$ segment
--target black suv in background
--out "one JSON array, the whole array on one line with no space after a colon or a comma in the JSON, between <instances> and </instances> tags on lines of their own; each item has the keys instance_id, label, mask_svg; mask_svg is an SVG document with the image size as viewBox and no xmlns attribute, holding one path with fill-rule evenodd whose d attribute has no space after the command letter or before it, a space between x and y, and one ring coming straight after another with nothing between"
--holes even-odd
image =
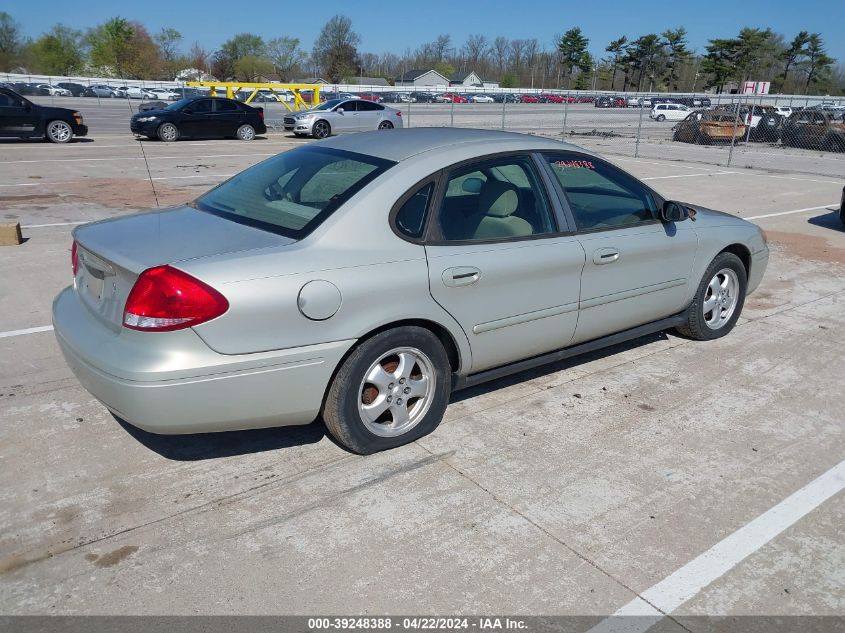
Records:
<instances>
[{"instance_id":1,"label":"black suv in background","mask_svg":"<svg viewBox=\"0 0 845 633\"><path fill-rule=\"evenodd\" d=\"M173 142L183 137L200 138L218 138L233 137L243 140L253 140L257 134L266 134L263 108L251 106L232 99L216 97L194 97L180 100L160 109L148 110L134 114L129 122L132 133L152 139L157 138L166 142Z\"/></svg>"},{"instance_id":2,"label":"black suv in background","mask_svg":"<svg viewBox=\"0 0 845 633\"><path fill-rule=\"evenodd\" d=\"M81 97L86 89L86 86L78 83L68 82L57 83L57 87L65 89L71 92L72 96L77 97Z\"/></svg>"},{"instance_id":3,"label":"black suv in background","mask_svg":"<svg viewBox=\"0 0 845 633\"><path fill-rule=\"evenodd\" d=\"M83 124L83 117L79 112L71 109L38 105L33 103L13 90L0 87L0 137L33 138L45 138L55 143L67 143L75 136L86 136L88 132L87 126Z\"/></svg>"}]
</instances>

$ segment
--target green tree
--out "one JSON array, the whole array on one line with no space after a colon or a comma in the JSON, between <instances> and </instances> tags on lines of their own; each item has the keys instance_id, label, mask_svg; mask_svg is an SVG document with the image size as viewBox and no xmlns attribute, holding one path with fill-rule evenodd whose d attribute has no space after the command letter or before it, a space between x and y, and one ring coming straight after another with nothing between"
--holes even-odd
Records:
<instances>
[{"instance_id":1,"label":"green tree","mask_svg":"<svg viewBox=\"0 0 845 633\"><path fill-rule=\"evenodd\" d=\"M611 74L610 89L614 90L615 80L620 60L625 51L625 48L628 42L628 37L624 35L619 38L610 42L605 51L611 54L612 72Z\"/></svg>"},{"instance_id":2,"label":"green tree","mask_svg":"<svg viewBox=\"0 0 845 633\"><path fill-rule=\"evenodd\" d=\"M324 75L333 82L338 82L345 75L354 74L358 66L358 60L357 47L360 42L360 37L352 28L351 20L343 15L335 15L323 26L313 48L312 56L314 60L320 67Z\"/></svg>"},{"instance_id":3,"label":"green tree","mask_svg":"<svg viewBox=\"0 0 845 633\"><path fill-rule=\"evenodd\" d=\"M802 63L802 69L807 77L805 87L805 93L810 90L811 85L819 83L823 81L836 60L827 54L821 36L817 33L813 33L808 37L805 55L807 60Z\"/></svg>"},{"instance_id":4,"label":"green tree","mask_svg":"<svg viewBox=\"0 0 845 633\"><path fill-rule=\"evenodd\" d=\"M755 28L744 27L740 32L735 41L735 79L740 82L750 80L759 80L764 72L763 67L766 59L776 54L776 47L775 34L768 28L764 30Z\"/></svg>"},{"instance_id":5,"label":"green tree","mask_svg":"<svg viewBox=\"0 0 845 633\"><path fill-rule=\"evenodd\" d=\"M631 71L637 74L637 91L643 90L645 80L649 79L647 86L649 90L653 89L654 83L659 75L660 67L664 60L664 47L657 34L649 34L640 37L628 46L626 57L626 61Z\"/></svg>"},{"instance_id":6,"label":"green tree","mask_svg":"<svg viewBox=\"0 0 845 633\"><path fill-rule=\"evenodd\" d=\"M807 31L800 31L793 39L789 46L780 53L779 59L784 65L782 77L782 84L787 81L789 72L793 65L806 55L806 47L808 43L810 35Z\"/></svg>"},{"instance_id":7,"label":"green tree","mask_svg":"<svg viewBox=\"0 0 845 633\"><path fill-rule=\"evenodd\" d=\"M709 75L708 85L715 87L720 94L728 80L736 74L736 67L737 42L733 39L711 39L706 49L707 53L701 63L701 71Z\"/></svg>"},{"instance_id":8,"label":"green tree","mask_svg":"<svg viewBox=\"0 0 845 633\"><path fill-rule=\"evenodd\" d=\"M577 64L578 72L575 82L575 89L582 90L591 89L594 80L594 76L597 71L592 55L585 50Z\"/></svg>"},{"instance_id":9,"label":"green tree","mask_svg":"<svg viewBox=\"0 0 845 633\"><path fill-rule=\"evenodd\" d=\"M153 36L153 39L160 49L162 57L166 62L172 63L176 61L178 56L178 47L183 38L182 34L176 29L163 27L157 34Z\"/></svg>"},{"instance_id":10,"label":"green tree","mask_svg":"<svg viewBox=\"0 0 845 633\"><path fill-rule=\"evenodd\" d=\"M250 33L240 33L227 40L213 56L213 72L219 79L225 79L234 76L236 72L235 65L238 60L248 56L266 59L266 45L260 36Z\"/></svg>"},{"instance_id":11,"label":"green tree","mask_svg":"<svg viewBox=\"0 0 845 633\"><path fill-rule=\"evenodd\" d=\"M5 71L11 70L21 52L23 42L21 37L19 24L13 19L11 15L4 11L0 11L0 70Z\"/></svg>"},{"instance_id":12,"label":"green tree","mask_svg":"<svg viewBox=\"0 0 845 633\"><path fill-rule=\"evenodd\" d=\"M671 29L664 31L661 35L663 39L661 44L665 47L666 55L666 77L668 86L670 90L677 91L680 77L680 68L690 59L691 55L688 49L687 32L683 26L673 30Z\"/></svg>"},{"instance_id":13,"label":"green tree","mask_svg":"<svg viewBox=\"0 0 845 633\"><path fill-rule=\"evenodd\" d=\"M290 80L293 75L297 73L300 67L305 60L306 56L305 52L299 48L300 42L298 38L285 36L272 39L267 43L266 49L267 51L267 56L273 67L274 71L286 80Z\"/></svg>"},{"instance_id":14,"label":"green tree","mask_svg":"<svg viewBox=\"0 0 845 633\"><path fill-rule=\"evenodd\" d=\"M81 70L85 62L82 33L58 23L47 33L38 38L31 46L31 52L38 71L50 75L69 75Z\"/></svg>"},{"instance_id":15,"label":"green tree","mask_svg":"<svg viewBox=\"0 0 845 633\"><path fill-rule=\"evenodd\" d=\"M135 32L133 26L125 19L118 16L96 27L88 34L87 39L90 46L90 58L93 65L109 71L119 77L127 76L127 67L133 56L132 43Z\"/></svg>"},{"instance_id":16,"label":"green tree","mask_svg":"<svg viewBox=\"0 0 845 633\"><path fill-rule=\"evenodd\" d=\"M234 62L234 73L237 80L248 82L255 82L259 81L261 77L266 75L273 71L273 64L267 59L253 55L245 55Z\"/></svg>"},{"instance_id":17,"label":"green tree","mask_svg":"<svg viewBox=\"0 0 845 633\"><path fill-rule=\"evenodd\" d=\"M502 78L500 84L501 88L513 88L517 87L517 79L515 75L511 73L506 73Z\"/></svg>"},{"instance_id":18,"label":"green tree","mask_svg":"<svg viewBox=\"0 0 845 633\"><path fill-rule=\"evenodd\" d=\"M446 78L450 78L456 71L454 66L450 63L445 61L441 61L434 65L434 69Z\"/></svg>"},{"instance_id":19,"label":"green tree","mask_svg":"<svg viewBox=\"0 0 845 633\"><path fill-rule=\"evenodd\" d=\"M559 61L562 66L564 73L564 77L568 79L568 87L571 86L572 75L575 69L583 65L585 56L589 42L589 39L585 37L579 27L574 27L563 34L558 40L557 45L559 56Z\"/></svg>"}]
</instances>

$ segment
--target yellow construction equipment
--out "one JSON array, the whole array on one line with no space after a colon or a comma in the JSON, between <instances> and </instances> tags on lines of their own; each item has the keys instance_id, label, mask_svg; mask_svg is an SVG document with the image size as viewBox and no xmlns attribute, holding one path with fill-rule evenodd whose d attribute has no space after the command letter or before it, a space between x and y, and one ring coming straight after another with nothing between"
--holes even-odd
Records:
<instances>
[{"instance_id":1,"label":"yellow construction equipment","mask_svg":"<svg viewBox=\"0 0 845 633\"><path fill-rule=\"evenodd\" d=\"M211 88L211 96L217 96L218 89L225 89L225 93L228 98L235 98L236 93L242 90L251 92L243 102L249 103L258 95L259 91L268 90L276 94L287 92L293 93L293 103L283 100L279 101L290 111L294 111L319 105L321 84L316 84L270 83L238 82L219 82L196 81L186 82L186 86ZM312 92L310 103L303 100L302 91Z\"/></svg>"}]
</instances>

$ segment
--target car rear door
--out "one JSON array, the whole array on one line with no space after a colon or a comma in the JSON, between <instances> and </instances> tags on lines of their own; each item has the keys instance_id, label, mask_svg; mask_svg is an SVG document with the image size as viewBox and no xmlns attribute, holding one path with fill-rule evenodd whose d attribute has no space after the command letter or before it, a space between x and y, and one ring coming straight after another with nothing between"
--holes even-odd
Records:
<instances>
[{"instance_id":1,"label":"car rear door","mask_svg":"<svg viewBox=\"0 0 845 633\"><path fill-rule=\"evenodd\" d=\"M467 335L472 351L472 373L568 346L575 330L581 272L584 265L584 251L577 239L568 232L556 198L547 194L548 181L529 154L511 154L492 159L473 161L459 165L443 174L425 247L428 260L430 290L434 299L458 321Z\"/></svg>"},{"instance_id":2,"label":"car rear door","mask_svg":"<svg viewBox=\"0 0 845 633\"><path fill-rule=\"evenodd\" d=\"M613 166L594 157L573 152L544 153L545 163L556 184L569 220L577 229L577 239L585 252L586 260L581 280L578 324L572 343L583 342L673 315L685 309L690 285L699 282L690 278L699 240L691 222L664 224L656 218L657 205L663 202L642 183Z\"/></svg>"},{"instance_id":3,"label":"car rear door","mask_svg":"<svg viewBox=\"0 0 845 633\"><path fill-rule=\"evenodd\" d=\"M377 129L380 122L384 114L385 107L376 103L365 101L359 101L356 122L359 130L365 131Z\"/></svg>"},{"instance_id":4,"label":"car rear door","mask_svg":"<svg viewBox=\"0 0 845 633\"><path fill-rule=\"evenodd\" d=\"M211 123L209 135L218 136L235 136L237 129L242 123L245 116L238 104L226 99L215 99L213 102L214 109L210 117Z\"/></svg>"}]
</instances>

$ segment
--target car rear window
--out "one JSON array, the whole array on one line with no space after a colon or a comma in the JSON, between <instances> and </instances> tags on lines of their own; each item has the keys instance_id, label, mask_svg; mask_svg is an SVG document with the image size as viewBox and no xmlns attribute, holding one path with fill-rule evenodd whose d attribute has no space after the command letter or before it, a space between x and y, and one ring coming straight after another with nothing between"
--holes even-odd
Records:
<instances>
[{"instance_id":1,"label":"car rear window","mask_svg":"<svg viewBox=\"0 0 845 633\"><path fill-rule=\"evenodd\" d=\"M325 148L305 147L280 154L240 173L197 199L194 204L195 208L238 222L298 239L307 235L353 195L395 163L367 155Z\"/></svg>"}]
</instances>

